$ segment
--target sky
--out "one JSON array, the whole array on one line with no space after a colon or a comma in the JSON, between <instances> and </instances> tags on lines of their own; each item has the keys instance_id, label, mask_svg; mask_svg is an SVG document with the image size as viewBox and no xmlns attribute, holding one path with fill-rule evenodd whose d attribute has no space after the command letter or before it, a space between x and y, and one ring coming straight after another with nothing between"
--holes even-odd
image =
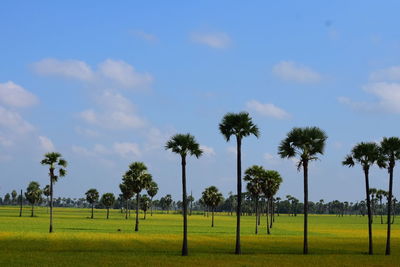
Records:
<instances>
[{"instance_id":1,"label":"sky","mask_svg":"<svg viewBox=\"0 0 400 267\"><path fill-rule=\"evenodd\" d=\"M318 126L328 135L325 153L309 167L309 197L311 201L326 200L358 201L365 198L364 179L361 167L347 168L340 163L356 143L363 141L379 142L384 136L399 136L400 96L400 1L120 1L10 1L4 0L0 13L0 197L14 189L25 189L30 181L38 181L43 188L48 182L48 169L39 163L47 151L59 151L69 163L67 176L57 182L54 193L56 197L83 197L88 188L97 188L101 194L107 192L120 193L118 186L130 162L141 161L145 163L160 189L156 199L170 193L176 201L182 197L180 158L164 148L166 141L175 133L192 133L204 151L202 158L188 158L187 171L188 189L197 200L206 186L215 185L226 195L236 190L236 165L235 142L226 142L218 129L218 124L227 112L248 111L261 132L260 138L248 137L243 141L242 170L255 164L281 172L283 180L278 196L284 197L289 194L303 199L303 174L297 171L295 161L277 157L277 149L280 142L293 127ZM370 180L371 186L388 190L388 172L373 167ZM400 197L399 171L395 170L394 195Z\"/></svg>"}]
</instances>

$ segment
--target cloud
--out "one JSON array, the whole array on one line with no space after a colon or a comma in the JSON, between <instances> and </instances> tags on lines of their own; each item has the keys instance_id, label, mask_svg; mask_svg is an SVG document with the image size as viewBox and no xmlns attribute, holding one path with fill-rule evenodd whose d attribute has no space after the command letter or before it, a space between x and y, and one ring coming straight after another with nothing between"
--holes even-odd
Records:
<instances>
[{"instance_id":1,"label":"cloud","mask_svg":"<svg viewBox=\"0 0 400 267\"><path fill-rule=\"evenodd\" d=\"M272 71L274 75L283 80L292 82L301 83L317 83L322 79L319 73L303 65L296 63L292 61L281 61L274 66Z\"/></svg>"},{"instance_id":2,"label":"cloud","mask_svg":"<svg viewBox=\"0 0 400 267\"><path fill-rule=\"evenodd\" d=\"M55 76L67 78L75 79L83 81L89 81L94 79L94 74L89 65L82 61L76 60L60 60L52 58L47 58L33 64L33 68L35 71L37 73L44 76Z\"/></svg>"},{"instance_id":3,"label":"cloud","mask_svg":"<svg viewBox=\"0 0 400 267\"><path fill-rule=\"evenodd\" d=\"M126 88L140 88L148 86L153 80L152 76L147 73L138 73L134 68L134 67L123 61L117 60L108 59L103 62L99 64L99 72L102 76L111 80L115 82L119 85Z\"/></svg>"},{"instance_id":4,"label":"cloud","mask_svg":"<svg viewBox=\"0 0 400 267\"><path fill-rule=\"evenodd\" d=\"M400 83L395 83L379 82L365 85L363 88L364 91L373 95L377 98L377 102L356 102L348 98L344 97L339 97L338 100L340 103L345 104L356 110L367 111L381 111L389 113L400 114Z\"/></svg>"},{"instance_id":5,"label":"cloud","mask_svg":"<svg viewBox=\"0 0 400 267\"><path fill-rule=\"evenodd\" d=\"M99 126L104 128L113 129L121 129L138 128L142 128L146 126L146 121L136 114L134 107L130 100L119 94L107 91L106 91L100 96L96 100L99 105L102 111L98 112L92 109L87 109L78 114L83 120L90 124Z\"/></svg>"},{"instance_id":6,"label":"cloud","mask_svg":"<svg viewBox=\"0 0 400 267\"><path fill-rule=\"evenodd\" d=\"M0 107L0 126L5 128L13 132L20 134L25 134L30 132L34 130L34 128L31 124L26 121L16 112L7 109L1 106Z\"/></svg>"},{"instance_id":7,"label":"cloud","mask_svg":"<svg viewBox=\"0 0 400 267\"><path fill-rule=\"evenodd\" d=\"M157 36L156 36L153 34L147 33L143 31L137 30L136 31L132 31L133 35L138 38L144 40L148 42L157 42L158 40Z\"/></svg>"},{"instance_id":8,"label":"cloud","mask_svg":"<svg viewBox=\"0 0 400 267\"><path fill-rule=\"evenodd\" d=\"M113 148L114 152L122 157L126 158L139 157L141 156L141 152L139 148L138 144L134 143L130 143L124 142L126 143L114 143Z\"/></svg>"},{"instance_id":9,"label":"cloud","mask_svg":"<svg viewBox=\"0 0 400 267\"><path fill-rule=\"evenodd\" d=\"M44 76L54 76L77 80L94 84L98 84L102 85L111 83L111 86L129 89L145 89L152 83L153 78L150 74L137 72L133 66L121 60L107 59L99 64L95 72L86 62L78 60L60 60L52 58L48 58L37 62L32 65L35 72Z\"/></svg>"},{"instance_id":10,"label":"cloud","mask_svg":"<svg viewBox=\"0 0 400 267\"><path fill-rule=\"evenodd\" d=\"M274 105L269 103L263 104L255 100L251 100L246 103L246 107L251 110L255 111L261 115L274 118L281 119L285 119L290 117L290 114L288 113L284 110Z\"/></svg>"},{"instance_id":11,"label":"cloud","mask_svg":"<svg viewBox=\"0 0 400 267\"><path fill-rule=\"evenodd\" d=\"M37 97L33 94L29 92L19 85L18 85L11 81L9 81L5 83L0 83L0 103L1 103L10 107L14 107L19 108L32 106L38 103L38 101Z\"/></svg>"},{"instance_id":12,"label":"cloud","mask_svg":"<svg viewBox=\"0 0 400 267\"><path fill-rule=\"evenodd\" d=\"M216 154L213 148L208 146L202 145L200 145L200 149L202 150L204 155L207 156L215 156Z\"/></svg>"},{"instance_id":13,"label":"cloud","mask_svg":"<svg viewBox=\"0 0 400 267\"><path fill-rule=\"evenodd\" d=\"M379 70L371 73L369 78L373 81L400 81L400 66L393 66L388 68Z\"/></svg>"},{"instance_id":14,"label":"cloud","mask_svg":"<svg viewBox=\"0 0 400 267\"><path fill-rule=\"evenodd\" d=\"M282 161L277 155L274 155L267 153L264 154L264 159L266 162L267 163L272 165L276 165L283 162Z\"/></svg>"},{"instance_id":15,"label":"cloud","mask_svg":"<svg viewBox=\"0 0 400 267\"><path fill-rule=\"evenodd\" d=\"M101 134L97 131L90 129L78 127L75 128L76 133L77 133L84 136L91 137L99 137L100 135ZM81 114L82 116L82 113Z\"/></svg>"},{"instance_id":16,"label":"cloud","mask_svg":"<svg viewBox=\"0 0 400 267\"><path fill-rule=\"evenodd\" d=\"M51 152L56 150L55 149L54 145L51 140L48 137L42 136L37 137L39 138L40 145L43 150L47 152Z\"/></svg>"},{"instance_id":17,"label":"cloud","mask_svg":"<svg viewBox=\"0 0 400 267\"><path fill-rule=\"evenodd\" d=\"M220 32L220 33L214 32L216 33L192 33L191 38L192 41L201 44L206 45L210 47L220 49L228 47L231 42L230 37L225 33Z\"/></svg>"}]
</instances>

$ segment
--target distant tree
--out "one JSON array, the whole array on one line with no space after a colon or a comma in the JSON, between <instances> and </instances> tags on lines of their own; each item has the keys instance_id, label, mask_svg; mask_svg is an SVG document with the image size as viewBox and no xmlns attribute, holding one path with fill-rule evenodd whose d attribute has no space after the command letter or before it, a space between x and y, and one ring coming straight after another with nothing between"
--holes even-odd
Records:
<instances>
[{"instance_id":1,"label":"distant tree","mask_svg":"<svg viewBox=\"0 0 400 267\"><path fill-rule=\"evenodd\" d=\"M133 192L131 188L124 182L119 185L120 191L121 189L122 196L125 201L126 208L125 219L128 219L129 206L129 202L130 200L133 196Z\"/></svg>"},{"instance_id":2,"label":"distant tree","mask_svg":"<svg viewBox=\"0 0 400 267\"><path fill-rule=\"evenodd\" d=\"M147 189L147 192L150 197L150 201L151 215L152 217L153 209L153 198L158 192L158 186L156 182L155 181L151 181Z\"/></svg>"},{"instance_id":3,"label":"distant tree","mask_svg":"<svg viewBox=\"0 0 400 267\"><path fill-rule=\"evenodd\" d=\"M187 235L187 203L186 180L186 158L189 154L198 158L201 156L203 152L200 148L200 146L195 139L195 137L189 134L176 134L166 143L165 148L166 150L170 150L175 153L180 155L181 159L182 177L182 191L183 213L183 235L182 256L188 256Z\"/></svg>"},{"instance_id":4,"label":"distant tree","mask_svg":"<svg viewBox=\"0 0 400 267\"><path fill-rule=\"evenodd\" d=\"M93 188L91 189L90 189L85 193L87 202L90 204L91 204L91 219L95 218L94 217L94 205L99 199L99 194L97 190ZM108 218L108 215L107 216Z\"/></svg>"},{"instance_id":5,"label":"distant tree","mask_svg":"<svg viewBox=\"0 0 400 267\"><path fill-rule=\"evenodd\" d=\"M280 175L277 171L271 170L265 170L262 176L261 177L261 188L267 201L267 217L267 234L270 234L270 228L272 227L272 223L273 219L272 220L273 204L273 198L279 189L282 179ZM271 216L270 221L269 223L268 216Z\"/></svg>"},{"instance_id":6,"label":"distant tree","mask_svg":"<svg viewBox=\"0 0 400 267\"><path fill-rule=\"evenodd\" d=\"M258 138L259 136L259 130L257 126L252 121L252 119L247 112L242 112L238 113L226 113L219 125L219 130L228 143L232 135L236 137L237 149L237 211L236 234L236 239L235 254L241 254L240 233L240 221L242 201L242 185L241 154L241 146L243 138L248 136L253 135Z\"/></svg>"},{"instance_id":7,"label":"distant tree","mask_svg":"<svg viewBox=\"0 0 400 267\"><path fill-rule=\"evenodd\" d=\"M190 204L190 210L189 215L192 215L193 204L194 198L192 195L192 192L191 195L190 194L187 198L187 200Z\"/></svg>"},{"instance_id":8,"label":"distant tree","mask_svg":"<svg viewBox=\"0 0 400 267\"><path fill-rule=\"evenodd\" d=\"M248 182L247 183L247 189L251 196L251 197L255 203L255 209L256 221L255 234L258 234L259 216L258 203L259 205L259 197L260 199L262 192L263 194L262 187L262 178L264 174L265 176L265 171L263 167L261 166L253 165L252 167L248 168L245 172L244 181Z\"/></svg>"},{"instance_id":9,"label":"distant tree","mask_svg":"<svg viewBox=\"0 0 400 267\"><path fill-rule=\"evenodd\" d=\"M139 217L138 219L139 214L140 194L142 190L148 188L152 180L152 176L148 173L146 165L142 162L134 162L129 165L129 169L123 177L123 183L127 185L132 191L132 192L136 194L136 216L135 231L139 231Z\"/></svg>"},{"instance_id":10,"label":"distant tree","mask_svg":"<svg viewBox=\"0 0 400 267\"><path fill-rule=\"evenodd\" d=\"M167 196L161 198L160 201L160 205L163 210L167 210L167 215L169 212L169 210L173 201L172 198L173 197L169 194L165 195Z\"/></svg>"},{"instance_id":11,"label":"distant tree","mask_svg":"<svg viewBox=\"0 0 400 267\"><path fill-rule=\"evenodd\" d=\"M18 195L16 191L17 190L13 190L11 193L12 200L12 204L15 205L17 200L17 195Z\"/></svg>"},{"instance_id":12,"label":"distant tree","mask_svg":"<svg viewBox=\"0 0 400 267\"><path fill-rule=\"evenodd\" d=\"M222 193L219 192L218 188L214 186L210 186L204 190L202 194L202 198L204 199L205 204L211 208L212 216L212 222L211 227L214 227L214 212L216 207L223 201L223 197Z\"/></svg>"},{"instance_id":13,"label":"distant tree","mask_svg":"<svg viewBox=\"0 0 400 267\"><path fill-rule=\"evenodd\" d=\"M4 201L3 201L5 205L9 205L11 202L11 198L9 193L6 193L4 199Z\"/></svg>"},{"instance_id":14,"label":"distant tree","mask_svg":"<svg viewBox=\"0 0 400 267\"><path fill-rule=\"evenodd\" d=\"M379 201L379 211L381 222L382 225L383 223L383 206L382 201L384 196L385 197L387 194L387 192L383 190L379 189L378 191L377 189L376 196Z\"/></svg>"},{"instance_id":15,"label":"distant tree","mask_svg":"<svg viewBox=\"0 0 400 267\"><path fill-rule=\"evenodd\" d=\"M32 206L31 213L31 217L34 217L34 205L40 201L42 192L40 188L40 186L38 182L32 181L28 186L26 191L25 196L28 201Z\"/></svg>"},{"instance_id":16,"label":"distant tree","mask_svg":"<svg viewBox=\"0 0 400 267\"><path fill-rule=\"evenodd\" d=\"M102 195L100 202L105 206L107 210L107 214L106 218L109 219L109 208L113 205L115 201L115 197L113 193L106 193Z\"/></svg>"},{"instance_id":17,"label":"distant tree","mask_svg":"<svg viewBox=\"0 0 400 267\"><path fill-rule=\"evenodd\" d=\"M369 178L369 171L371 166L377 163L380 166L384 165L379 146L375 143L371 142L367 143L362 142L353 147L351 152L345 159L342 163L343 165L351 167L355 166L355 163L359 163L362 167L364 172L365 180L366 191L367 207L368 212L369 246L369 254L372 255L373 253L372 228L372 216L370 195Z\"/></svg>"},{"instance_id":18,"label":"distant tree","mask_svg":"<svg viewBox=\"0 0 400 267\"><path fill-rule=\"evenodd\" d=\"M49 232L52 233L53 231L53 183L57 182L58 178L60 177L64 177L66 174L67 160L63 159L61 154L56 152L51 152L44 155L44 159L41 162L42 165L47 165L49 166L50 188L50 223ZM58 175L56 175L56 170L58 167Z\"/></svg>"},{"instance_id":19,"label":"distant tree","mask_svg":"<svg viewBox=\"0 0 400 267\"><path fill-rule=\"evenodd\" d=\"M50 191L50 187L51 186L47 185L43 188L42 192L43 191L44 196L46 196L46 202L48 208L49 201ZM47 211L48 213L48 210Z\"/></svg>"},{"instance_id":20,"label":"distant tree","mask_svg":"<svg viewBox=\"0 0 400 267\"><path fill-rule=\"evenodd\" d=\"M145 194L141 196L140 201L140 208L143 210L144 214L144 218L142 219L146 219L146 214L148 209L150 208L151 204L151 199Z\"/></svg>"}]
</instances>

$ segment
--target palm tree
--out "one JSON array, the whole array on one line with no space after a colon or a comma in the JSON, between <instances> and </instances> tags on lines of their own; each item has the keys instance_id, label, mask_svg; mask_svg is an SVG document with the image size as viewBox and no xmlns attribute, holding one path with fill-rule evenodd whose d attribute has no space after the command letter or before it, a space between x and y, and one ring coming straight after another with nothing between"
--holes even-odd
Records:
<instances>
[{"instance_id":1,"label":"palm tree","mask_svg":"<svg viewBox=\"0 0 400 267\"><path fill-rule=\"evenodd\" d=\"M393 177L395 162L400 159L400 138L396 137L392 137L388 138L385 137L381 142L381 153L383 157L385 167L388 169L389 175L389 189L387 197L387 205L388 209L387 222L387 236L386 249L385 254L390 256L390 246L391 224L391 212L392 208L393 190Z\"/></svg>"},{"instance_id":2,"label":"palm tree","mask_svg":"<svg viewBox=\"0 0 400 267\"><path fill-rule=\"evenodd\" d=\"M61 154L57 152L49 152L44 155L44 159L41 162L42 165L49 165L50 189L50 223L49 232L52 233L53 231L53 183L57 182L58 178L60 177L64 177L66 174L67 160L63 159ZM56 175L56 170L58 167L58 175Z\"/></svg>"},{"instance_id":3,"label":"palm tree","mask_svg":"<svg viewBox=\"0 0 400 267\"><path fill-rule=\"evenodd\" d=\"M301 167L303 167L304 183L304 235L303 254L308 254L308 165L310 161L318 159L317 155L319 154L323 155L325 144L327 137L324 131L323 131L317 127L306 127L304 128L294 128L288 133L286 138L281 143L278 149L278 152L281 158L294 158L297 154L300 158L297 166L299 171Z\"/></svg>"},{"instance_id":4,"label":"palm tree","mask_svg":"<svg viewBox=\"0 0 400 267\"><path fill-rule=\"evenodd\" d=\"M181 155L182 178L183 210L183 237L182 256L188 255L187 240L187 203L186 180L186 157L188 154L196 157L197 158L201 156L203 152L193 136L189 134L176 134L166 143L165 149L170 150L175 153Z\"/></svg>"},{"instance_id":5,"label":"palm tree","mask_svg":"<svg viewBox=\"0 0 400 267\"><path fill-rule=\"evenodd\" d=\"M151 215L152 217L153 209L153 198L158 192L158 188L159 190L157 183L154 181L152 181L149 185L148 189L147 187L147 192L150 197L150 201Z\"/></svg>"},{"instance_id":6,"label":"palm tree","mask_svg":"<svg viewBox=\"0 0 400 267\"><path fill-rule=\"evenodd\" d=\"M126 208L125 219L128 219L129 204L129 200L132 198L133 194L132 190L128 187L126 183L122 183L119 185L122 195L122 196L126 202Z\"/></svg>"},{"instance_id":7,"label":"palm tree","mask_svg":"<svg viewBox=\"0 0 400 267\"><path fill-rule=\"evenodd\" d=\"M370 196L369 179L369 171L371 166L376 163L381 166L383 165L379 146L375 143L371 142L367 143L362 142L354 146L350 154L345 159L342 164L347 166L352 167L358 162L362 167L364 172L365 178L366 193L368 216L368 220L369 242L369 254L371 255L373 254L372 231L372 216Z\"/></svg>"},{"instance_id":8,"label":"palm tree","mask_svg":"<svg viewBox=\"0 0 400 267\"><path fill-rule=\"evenodd\" d=\"M90 189L85 193L86 197L86 199L91 205L91 219L95 218L94 217L94 203L96 203L97 202L99 198L99 194L97 190L93 188L91 189Z\"/></svg>"},{"instance_id":9,"label":"palm tree","mask_svg":"<svg viewBox=\"0 0 400 267\"><path fill-rule=\"evenodd\" d=\"M193 215L192 214L192 211L194 198L192 194L192 191L191 193L187 198L188 203L190 203L190 207L189 216Z\"/></svg>"},{"instance_id":10,"label":"palm tree","mask_svg":"<svg viewBox=\"0 0 400 267\"><path fill-rule=\"evenodd\" d=\"M270 234L270 232L269 228L272 228L273 218L272 219L273 213L273 197L275 196L279 189L281 182L282 184L282 179L280 175L277 171L271 170L265 170L263 176L262 175L261 187L263 192L267 200L267 233ZM270 212L270 222L268 226L268 215Z\"/></svg>"},{"instance_id":11,"label":"palm tree","mask_svg":"<svg viewBox=\"0 0 400 267\"><path fill-rule=\"evenodd\" d=\"M148 173L146 165L142 162L133 162L129 167L129 169L123 177L123 183L126 184L131 191L136 194L136 214L135 231L139 231L139 210L140 198L140 194L143 189L147 188L152 180L152 176Z\"/></svg>"},{"instance_id":12,"label":"palm tree","mask_svg":"<svg viewBox=\"0 0 400 267\"><path fill-rule=\"evenodd\" d=\"M375 188L370 188L369 191L369 193L371 197L371 214L372 212L371 219L371 223L373 223L373 217L375 214L375 196L377 192L377 189Z\"/></svg>"},{"instance_id":13,"label":"palm tree","mask_svg":"<svg viewBox=\"0 0 400 267\"><path fill-rule=\"evenodd\" d=\"M47 208L47 214L48 212L48 207L50 192L50 185L46 185L43 189L43 191L42 189L44 195L46 196Z\"/></svg>"},{"instance_id":14,"label":"palm tree","mask_svg":"<svg viewBox=\"0 0 400 267\"><path fill-rule=\"evenodd\" d=\"M246 169L245 173L244 180L248 182L246 187L247 187L248 192L250 193L252 197L255 202L255 209L256 221L255 234L258 234L258 213L259 215L258 206L260 196L262 193L262 176L264 175L265 171L263 167L261 166L253 165L253 166L247 169Z\"/></svg>"},{"instance_id":15,"label":"palm tree","mask_svg":"<svg viewBox=\"0 0 400 267\"><path fill-rule=\"evenodd\" d=\"M113 193L106 193L102 195L100 202L105 206L107 210L107 214L106 218L109 219L109 208L113 205L115 201L115 197Z\"/></svg>"},{"instance_id":16,"label":"palm tree","mask_svg":"<svg viewBox=\"0 0 400 267\"><path fill-rule=\"evenodd\" d=\"M235 254L241 254L240 235L240 218L241 214L242 192L242 182L241 175L242 177L241 164L241 150L242 138L252 135L256 136L258 138L260 133L258 127L253 123L251 118L247 112L242 112L238 113L227 113L223 118L219 126L219 130L228 143L232 135L236 137L237 149L237 212L236 235L236 239Z\"/></svg>"},{"instance_id":17,"label":"palm tree","mask_svg":"<svg viewBox=\"0 0 400 267\"><path fill-rule=\"evenodd\" d=\"M146 214L148 209L150 208L151 204L151 199L146 195L142 195L140 199L140 208L143 210L144 214L144 219L143 217L144 221L146 218Z\"/></svg>"},{"instance_id":18,"label":"palm tree","mask_svg":"<svg viewBox=\"0 0 400 267\"><path fill-rule=\"evenodd\" d=\"M383 198L387 193L387 192L381 189L379 189L378 191L377 189L376 196L379 201L379 211L381 222L382 225L383 223L383 206L382 202Z\"/></svg>"},{"instance_id":19,"label":"palm tree","mask_svg":"<svg viewBox=\"0 0 400 267\"><path fill-rule=\"evenodd\" d=\"M214 227L214 212L216 207L223 201L223 197L222 193L219 192L218 188L214 186L210 186L203 191L202 196L202 197L204 201L207 206L211 207L212 215L212 222L211 227Z\"/></svg>"},{"instance_id":20,"label":"palm tree","mask_svg":"<svg viewBox=\"0 0 400 267\"><path fill-rule=\"evenodd\" d=\"M31 217L34 217L34 207L35 203L39 202L41 198L42 192L42 191L38 182L33 181L31 182L30 182L27 188L25 195L25 197L32 206L31 213Z\"/></svg>"}]
</instances>

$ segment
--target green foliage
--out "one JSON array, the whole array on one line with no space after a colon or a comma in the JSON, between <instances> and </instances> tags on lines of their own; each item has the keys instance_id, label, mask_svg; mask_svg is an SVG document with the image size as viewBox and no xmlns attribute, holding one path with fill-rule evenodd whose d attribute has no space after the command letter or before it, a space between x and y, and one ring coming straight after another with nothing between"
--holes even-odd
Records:
<instances>
[{"instance_id":1,"label":"green foliage","mask_svg":"<svg viewBox=\"0 0 400 267\"><path fill-rule=\"evenodd\" d=\"M222 194L215 186L211 186L207 188L202 192L202 198L205 204L210 207L212 208L216 208L223 200L224 199Z\"/></svg>"},{"instance_id":2,"label":"green foliage","mask_svg":"<svg viewBox=\"0 0 400 267\"><path fill-rule=\"evenodd\" d=\"M151 205L151 201L149 197L146 195L142 195L140 198L140 209L144 211L145 212L149 209Z\"/></svg>"},{"instance_id":3,"label":"green foliage","mask_svg":"<svg viewBox=\"0 0 400 267\"><path fill-rule=\"evenodd\" d=\"M90 189L85 193L87 202L91 204L93 204L97 202L99 198L99 194L97 190L93 188L91 189Z\"/></svg>"},{"instance_id":4,"label":"green foliage","mask_svg":"<svg viewBox=\"0 0 400 267\"><path fill-rule=\"evenodd\" d=\"M112 205L113 207L113 205L115 201L115 197L113 193L106 193L104 194L103 194L100 201L106 208L110 208Z\"/></svg>"},{"instance_id":5,"label":"green foliage","mask_svg":"<svg viewBox=\"0 0 400 267\"><path fill-rule=\"evenodd\" d=\"M147 191L148 195L152 198L158 193L158 186L156 182L155 181L151 181L148 186Z\"/></svg>"},{"instance_id":6,"label":"green foliage","mask_svg":"<svg viewBox=\"0 0 400 267\"><path fill-rule=\"evenodd\" d=\"M42 165L48 165L50 170L50 175L53 182L57 181L59 177L64 177L66 174L67 160L63 159L61 154L57 152L52 152L44 154L44 158L41 162ZM58 176L53 173L56 168L58 168Z\"/></svg>"},{"instance_id":7,"label":"green foliage","mask_svg":"<svg viewBox=\"0 0 400 267\"><path fill-rule=\"evenodd\" d=\"M371 166L376 163L383 165L383 160L381 152L379 147L376 143L372 142L364 143L366 142L362 142L354 146L350 154L346 156L346 157L342 164L346 166L353 167L355 163L359 163L363 168L363 169L368 171Z\"/></svg>"},{"instance_id":8,"label":"green foliage","mask_svg":"<svg viewBox=\"0 0 400 267\"><path fill-rule=\"evenodd\" d=\"M38 182L33 181L31 182L30 182L26 190L25 197L28 201L29 203L33 205L37 203L41 200L42 191Z\"/></svg>"},{"instance_id":9,"label":"green foliage","mask_svg":"<svg viewBox=\"0 0 400 267\"><path fill-rule=\"evenodd\" d=\"M142 162L133 162L133 163L129 165L129 170L124 174L123 179L123 184L125 184L130 191L137 194L141 192L141 191L149 186L152 180L152 176L148 173L146 165Z\"/></svg>"},{"instance_id":10,"label":"green foliage","mask_svg":"<svg viewBox=\"0 0 400 267\"><path fill-rule=\"evenodd\" d=\"M250 135L253 135L257 137L260 135L258 127L253 123L251 118L247 112L242 112L238 113L227 113L223 118L219 125L219 129L221 133L228 142L231 136L236 136L239 140Z\"/></svg>"},{"instance_id":11,"label":"green foliage","mask_svg":"<svg viewBox=\"0 0 400 267\"><path fill-rule=\"evenodd\" d=\"M168 141L165 147L166 150L170 150L175 153L179 154L183 157L186 157L188 154L196 157L197 158L201 156L203 152L200 148L200 145L196 142L195 137L189 134L176 134Z\"/></svg>"}]
</instances>

